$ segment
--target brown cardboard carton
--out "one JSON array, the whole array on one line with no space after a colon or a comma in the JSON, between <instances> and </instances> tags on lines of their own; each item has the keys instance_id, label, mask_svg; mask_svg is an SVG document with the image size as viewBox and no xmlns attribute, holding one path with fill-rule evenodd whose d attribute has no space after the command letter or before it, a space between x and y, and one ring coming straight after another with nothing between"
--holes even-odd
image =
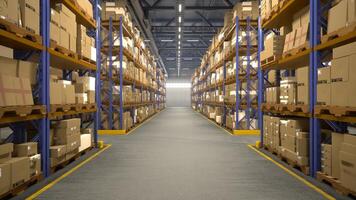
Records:
<instances>
[{"instance_id":1,"label":"brown cardboard carton","mask_svg":"<svg viewBox=\"0 0 356 200\"><path fill-rule=\"evenodd\" d=\"M318 82L319 84L323 84L330 83L331 81L331 67L323 67L318 69Z\"/></svg>"},{"instance_id":2,"label":"brown cardboard carton","mask_svg":"<svg viewBox=\"0 0 356 200\"><path fill-rule=\"evenodd\" d=\"M1 195L7 192L11 189L11 168L10 164L0 164L0 169L1 173L0 180L0 195Z\"/></svg>"},{"instance_id":3,"label":"brown cardboard carton","mask_svg":"<svg viewBox=\"0 0 356 200\"><path fill-rule=\"evenodd\" d=\"M7 143L0 145L0 163L1 163L8 161L10 158L11 160L11 155L13 151L13 143Z\"/></svg>"},{"instance_id":4,"label":"brown cardboard carton","mask_svg":"<svg viewBox=\"0 0 356 200\"><path fill-rule=\"evenodd\" d=\"M341 148L341 146L344 140L344 134L338 133L333 132L332 135L332 176L336 178L340 178L340 163L339 156Z\"/></svg>"},{"instance_id":5,"label":"brown cardboard carton","mask_svg":"<svg viewBox=\"0 0 356 200\"><path fill-rule=\"evenodd\" d=\"M0 74L3 75L8 75L12 77L16 77L17 75L17 61L13 59L5 57L0 56L0 65L4 67L0 67Z\"/></svg>"},{"instance_id":6,"label":"brown cardboard carton","mask_svg":"<svg viewBox=\"0 0 356 200\"><path fill-rule=\"evenodd\" d=\"M297 132L296 135L296 152L298 156L307 157L309 157L309 133L307 132Z\"/></svg>"},{"instance_id":7,"label":"brown cardboard carton","mask_svg":"<svg viewBox=\"0 0 356 200\"><path fill-rule=\"evenodd\" d=\"M59 33L60 31L59 44L59 45L63 47L64 48L69 49L69 35L67 31L62 28L60 28Z\"/></svg>"},{"instance_id":8,"label":"brown cardboard carton","mask_svg":"<svg viewBox=\"0 0 356 200\"><path fill-rule=\"evenodd\" d=\"M77 83L73 86L75 86L75 93L85 93L87 90L86 85L82 83Z\"/></svg>"},{"instance_id":9,"label":"brown cardboard carton","mask_svg":"<svg viewBox=\"0 0 356 200\"><path fill-rule=\"evenodd\" d=\"M53 158L59 158L65 156L66 152L66 145L60 145L56 146L50 146L50 157Z\"/></svg>"},{"instance_id":10,"label":"brown cardboard carton","mask_svg":"<svg viewBox=\"0 0 356 200\"><path fill-rule=\"evenodd\" d=\"M30 177L30 161L28 157L19 157L15 158L11 158L8 162L7 160L6 164L10 164L11 168L11 186L14 187L15 187L28 181Z\"/></svg>"},{"instance_id":11,"label":"brown cardboard carton","mask_svg":"<svg viewBox=\"0 0 356 200\"><path fill-rule=\"evenodd\" d=\"M356 54L356 42L352 42L354 43L349 43L347 44L333 49L333 59L335 59L347 56L354 54Z\"/></svg>"},{"instance_id":12,"label":"brown cardboard carton","mask_svg":"<svg viewBox=\"0 0 356 200\"><path fill-rule=\"evenodd\" d=\"M37 82L37 76L36 78L38 68L38 64L33 62L29 62L20 60L18 60L17 67L17 76L21 78L24 78L29 79L29 80L32 86L33 85Z\"/></svg>"},{"instance_id":13,"label":"brown cardboard carton","mask_svg":"<svg viewBox=\"0 0 356 200\"><path fill-rule=\"evenodd\" d=\"M58 122L57 123L54 130L54 138L63 137L67 136L65 135L70 135L79 133L80 131L80 126L81 120L78 118L74 118L72 119L62 120Z\"/></svg>"},{"instance_id":14,"label":"brown cardboard carton","mask_svg":"<svg viewBox=\"0 0 356 200\"><path fill-rule=\"evenodd\" d=\"M349 0L343 0L337 4L329 10L328 23L328 33L331 33L338 30L338 29L342 28L346 25L347 21L347 1Z\"/></svg>"},{"instance_id":15,"label":"brown cardboard carton","mask_svg":"<svg viewBox=\"0 0 356 200\"><path fill-rule=\"evenodd\" d=\"M40 28L39 9L39 1L31 0L19 0L21 16L21 23L24 28L29 31L36 34L40 34Z\"/></svg>"},{"instance_id":16,"label":"brown cardboard carton","mask_svg":"<svg viewBox=\"0 0 356 200\"><path fill-rule=\"evenodd\" d=\"M16 144L14 146L14 156L19 157L27 157L32 156L36 154L37 154L37 142L26 142L28 143Z\"/></svg>"},{"instance_id":17,"label":"brown cardboard carton","mask_svg":"<svg viewBox=\"0 0 356 200\"><path fill-rule=\"evenodd\" d=\"M65 99L63 103L66 104L75 104L75 89L73 85L71 85L63 84L64 93L64 97Z\"/></svg>"},{"instance_id":18,"label":"brown cardboard carton","mask_svg":"<svg viewBox=\"0 0 356 200\"><path fill-rule=\"evenodd\" d=\"M342 143L340 154L339 153L340 159L340 167L341 171L340 174L340 178L341 184L345 187L354 191L356 190L356 182L354 181L356 177L356 157L355 153L356 151L356 137L351 135L346 134L344 140L345 138L345 143Z\"/></svg>"},{"instance_id":19,"label":"brown cardboard carton","mask_svg":"<svg viewBox=\"0 0 356 200\"><path fill-rule=\"evenodd\" d=\"M309 82L309 68L310 67L306 66L304 67L303 67L296 69L296 79L298 86L307 86Z\"/></svg>"},{"instance_id":20,"label":"brown cardboard carton","mask_svg":"<svg viewBox=\"0 0 356 200\"><path fill-rule=\"evenodd\" d=\"M87 103L87 100L85 102L85 96L87 99L87 96L84 92L84 94L82 93L80 94L75 94L76 102L76 104L83 104Z\"/></svg>"},{"instance_id":21,"label":"brown cardboard carton","mask_svg":"<svg viewBox=\"0 0 356 200\"><path fill-rule=\"evenodd\" d=\"M0 85L2 85L2 91L0 91L0 106L6 106L27 105L33 105L32 91L31 88L29 80L24 78L10 77L12 76L2 75L0 73Z\"/></svg>"},{"instance_id":22,"label":"brown cardboard carton","mask_svg":"<svg viewBox=\"0 0 356 200\"><path fill-rule=\"evenodd\" d=\"M88 91L87 93L88 99L88 103L91 104L95 103L96 102L95 99L95 91Z\"/></svg>"},{"instance_id":23,"label":"brown cardboard carton","mask_svg":"<svg viewBox=\"0 0 356 200\"><path fill-rule=\"evenodd\" d=\"M30 175L31 177L37 175L39 175L41 171L41 154L37 154L30 157Z\"/></svg>"},{"instance_id":24,"label":"brown cardboard carton","mask_svg":"<svg viewBox=\"0 0 356 200\"><path fill-rule=\"evenodd\" d=\"M2 45L0 45L0 55L3 57L11 59L13 59L14 51L13 49ZM1 60L1 57L0 58Z\"/></svg>"},{"instance_id":25,"label":"brown cardboard carton","mask_svg":"<svg viewBox=\"0 0 356 200\"><path fill-rule=\"evenodd\" d=\"M50 81L50 104L62 104L63 100L62 88L62 84L56 82Z\"/></svg>"},{"instance_id":26,"label":"brown cardboard carton","mask_svg":"<svg viewBox=\"0 0 356 200\"><path fill-rule=\"evenodd\" d=\"M309 87L308 85L306 86L298 86L297 89L297 104L308 105L309 105Z\"/></svg>"},{"instance_id":27,"label":"brown cardboard carton","mask_svg":"<svg viewBox=\"0 0 356 200\"><path fill-rule=\"evenodd\" d=\"M326 173L326 174L331 176L332 172L332 145L328 144L322 144L322 148L321 155L322 156L321 160L321 164L322 172Z\"/></svg>"},{"instance_id":28,"label":"brown cardboard carton","mask_svg":"<svg viewBox=\"0 0 356 200\"><path fill-rule=\"evenodd\" d=\"M320 105L330 105L331 103L331 84L329 83L325 84L317 84L317 104Z\"/></svg>"},{"instance_id":29,"label":"brown cardboard carton","mask_svg":"<svg viewBox=\"0 0 356 200\"><path fill-rule=\"evenodd\" d=\"M18 18L19 20L18 11L18 1L10 0L0 0L0 17L7 20L8 21L18 24Z\"/></svg>"}]
</instances>

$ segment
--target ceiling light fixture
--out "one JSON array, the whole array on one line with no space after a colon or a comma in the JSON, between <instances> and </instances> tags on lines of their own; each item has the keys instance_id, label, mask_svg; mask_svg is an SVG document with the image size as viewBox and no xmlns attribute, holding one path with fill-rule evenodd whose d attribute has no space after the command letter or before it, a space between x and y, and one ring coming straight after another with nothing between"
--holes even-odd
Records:
<instances>
[{"instance_id":1,"label":"ceiling light fixture","mask_svg":"<svg viewBox=\"0 0 356 200\"><path fill-rule=\"evenodd\" d=\"M181 32L181 27L180 28L179 26L178 31Z\"/></svg>"},{"instance_id":2,"label":"ceiling light fixture","mask_svg":"<svg viewBox=\"0 0 356 200\"><path fill-rule=\"evenodd\" d=\"M181 19L182 20L180 15L179 18L179 23L181 23Z\"/></svg>"},{"instance_id":3,"label":"ceiling light fixture","mask_svg":"<svg viewBox=\"0 0 356 200\"><path fill-rule=\"evenodd\" d=\"M179 12L182 12L182 4L179 4Z\"/></svg>"},{"instance_id":4,"label":"ceiling light fixture","mask_svg":"<svg viewBox=\"0 0 356 200\"><path fill-rule=\"evenodd\" d=\"M161 40L161 42L173 42L173 40L168 39L165 39Z\"/></svg>"}]
</instances>

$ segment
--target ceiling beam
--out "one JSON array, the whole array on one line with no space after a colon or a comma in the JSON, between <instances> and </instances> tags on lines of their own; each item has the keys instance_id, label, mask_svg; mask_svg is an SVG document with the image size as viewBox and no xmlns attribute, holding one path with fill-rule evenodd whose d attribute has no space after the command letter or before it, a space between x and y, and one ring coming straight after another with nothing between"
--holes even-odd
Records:
<instances>
[{"instance_id":1,"label":"ceiling beam","mask_svg":"<svg viewBox=\"0 0 356 200\"><path fill-rule=\"evenodd\" d=\"M233 4L228 0L223 0L226 5L229 6L233 6Z\"/></svg>"},{"instance_id":2,"label":"ceiling beam","mask_svg":"<svg viewBox=\"0 0 356 200\"><path fill-rule=\"evenodd\" d=\"M174 22L175 18L175 16L173 17L167 22L165 26L167 27L170 26L171 23ZM154 28L154 26L151 27Z\"/></svg>"},{"instance_id":3,"label":"ceiling beam","mask_svg":"<svg viewBox=\"0 0 356 200\"><path fill-rule=\"evenodd\" d=\"M214 26L203 14L198 11L195 11L195 13L201 17L210 27L214 27Z\"/></svg>"},{"instance_id":4,"label":"ceiling beam","mask_svg":"<svg viewBox=\"0 0 356 200\"><path fill-rule=\"evenodd\" d=\"M151 7L155 7L162 1L160 0L156 0L152 5Z\"/></svg>"}]
</instances>

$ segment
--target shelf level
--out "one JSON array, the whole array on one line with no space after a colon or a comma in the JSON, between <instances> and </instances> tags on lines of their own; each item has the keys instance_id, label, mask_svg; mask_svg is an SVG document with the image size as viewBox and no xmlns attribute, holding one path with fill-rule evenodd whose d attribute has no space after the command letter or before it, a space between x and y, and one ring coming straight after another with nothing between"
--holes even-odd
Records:
<instances>
[{"instance_id":1,"label":"shelf level","mask_svg":"<svg viewBox=\"0 0 356 200\"><path fill-rule=\"evenodd\" d=\"M293 20L293 15L308 5L309 1L307 0L284 0L277 5L277 7L271 9L275 12L270 16L270 18L262 22L262 28L270 29L275 28L280 28L280 27L291 23L292 18Z\"/></svg>"}]
</instances>

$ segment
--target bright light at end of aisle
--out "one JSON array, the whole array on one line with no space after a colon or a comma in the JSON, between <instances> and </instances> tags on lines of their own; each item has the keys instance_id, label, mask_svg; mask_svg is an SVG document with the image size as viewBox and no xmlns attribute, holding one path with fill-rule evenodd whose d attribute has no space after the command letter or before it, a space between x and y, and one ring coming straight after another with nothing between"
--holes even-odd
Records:
<instances>
[{"instance_id":1,"label":"bright light at end of aisle","mask_svg":"<svg viewBox=\"0 0 356 200\"><path fill-rule=\"evenodd\" d=\"M191 88L191 83L166 83L166 88Z\"/></svg>"}]
</instances>

